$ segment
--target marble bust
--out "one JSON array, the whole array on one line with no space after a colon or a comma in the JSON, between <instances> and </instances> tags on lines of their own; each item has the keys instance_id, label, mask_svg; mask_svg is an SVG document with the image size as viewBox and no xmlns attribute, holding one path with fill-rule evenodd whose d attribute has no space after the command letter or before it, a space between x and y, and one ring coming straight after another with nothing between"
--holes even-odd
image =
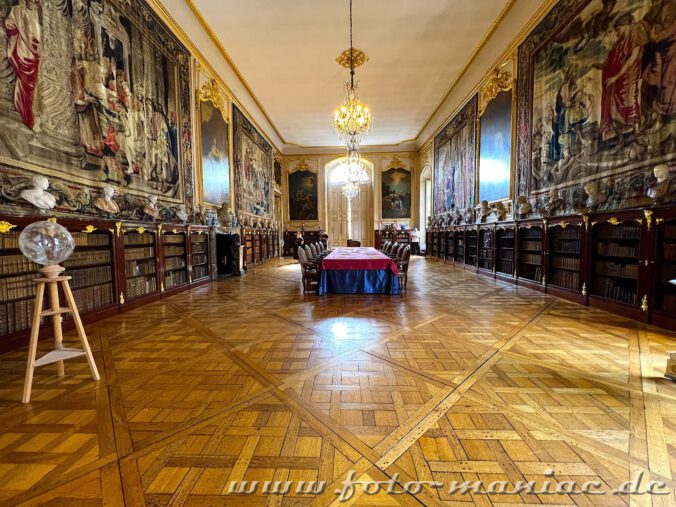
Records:
<instances>
[{"instance_id":1,"label":"marble bust","mask_svg":"<svg viewBox=\"0 0 676 507\"><path fill-rule=\"evenodd\" d=\"M22 191L21 190L20 197L40 209L47 210L54 208L56 205L56 198L46 191L49 187L49 179L41 175L37 175L32 178L33 187Z\"/></svg>"},{"instance_id":2,"label":"marble bust","mask_svg":"<svg viewBox=\"0 0 676 507\"><path fill-rule=\"evenodd\" d=\"M151 194L148 199L148 203L143 207L144 214L154 220L159 217L159 209L157 205L157 196Z\"/></svg>"},{"instance_id":3,"label":"marble bust","mask_svg":"<svg viewBox=\"0 0 676 507\"><path fill-rule=\"evenodd\" d=\"M656 181L648 190L646 195L656 203L662 202L666 196L668 192L670 181L670 173L669 166L665 164L660 164L653 169L653 173L656 179Z\"/></svg>"},{"instance_id":4,"label":"marble bust","mask_svg":"<svg viewBox=\"0 0 676 507\"><path fill-rule=\"evenodd\" d=\"M185 204L180 204L177 206L176 213L176 217L182 222L187 222L189 218Z\"/></svg>"},{"instance_id":5,"label":"marble bust","mask_svg":"<svg viewBox=\"0 0 676 507\"><path fill-rule=\"evenodd\" d=\"M94 206L98 209L106 213L115 214L119 212L119 207L113 199L115 193L115 189L110 186L105 186L103 189L103 194L94 200Z\"/></svg>"}]
</instances>

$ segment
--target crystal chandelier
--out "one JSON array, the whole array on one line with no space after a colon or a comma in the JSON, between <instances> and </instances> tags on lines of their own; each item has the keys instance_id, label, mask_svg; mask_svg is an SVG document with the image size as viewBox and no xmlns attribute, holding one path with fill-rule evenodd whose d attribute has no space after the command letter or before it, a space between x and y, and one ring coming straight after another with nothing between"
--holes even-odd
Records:
<instances>
[{"instance_id":1,"label":"crystal chandelier","mask_svg":"<svg viewBox=\"0 0 676 507\"><path fill-rule=\"evenodd\" d=\"M356 84L354 79L355 68L364 64L369 59L363 52L354 48L352 44L352 0L349 1L350 48L342 53L337 59L338 63L350 70L350 79L345 85L345 97L342 105L335 112L333 124L335 130L339 137L349 144L353 143L360 144L363 139L372 129L373 117L369 109L360 101Z\"/></svg>"},{"instance_id":2,"label":"crystal chandelier","mask_svg":"<svg viewBox=\"0 0 676 507\"><path fill-rule=\"evenodd\" d=\"M368 176L361 161L359 150L357 145L351 145L348 149L348 155L345 162L345 178L346 182L342 188L342 192L345 197L350 200L359 196L360 186L368 181Z\"/></svg>"}]
</instances>

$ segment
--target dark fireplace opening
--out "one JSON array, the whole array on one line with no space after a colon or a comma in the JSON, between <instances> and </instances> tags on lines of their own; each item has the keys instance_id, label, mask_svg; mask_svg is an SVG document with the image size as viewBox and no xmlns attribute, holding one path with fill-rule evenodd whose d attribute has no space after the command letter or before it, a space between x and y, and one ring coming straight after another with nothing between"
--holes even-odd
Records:
<instances>
[{"instance_id":1,"label":"dark fireplace opening","mask_svg":"<svg viewBox=\"0 0 676 507\"><path fill-rule=\"evenodd\" d=\"M238 234L216 234L216 259L217 275L219 278L233 276L238 276L242 274L239 267L239 256L241 240Z\"/></svg>"}]
</instances>

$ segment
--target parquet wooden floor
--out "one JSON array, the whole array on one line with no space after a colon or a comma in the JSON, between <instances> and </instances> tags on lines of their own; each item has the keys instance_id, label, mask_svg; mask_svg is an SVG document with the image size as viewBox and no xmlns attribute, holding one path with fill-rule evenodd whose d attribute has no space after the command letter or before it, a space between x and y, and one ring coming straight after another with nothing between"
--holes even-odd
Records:
<instances>
[{"instance_id":1,"label":"parquet wooden floor","mask_svg":"<svg viewBox=\"0 0 676 507\"><path fill-rule=\"evenodd\" d=\"M414 258L409 275L408 293L400 297L303 294L298 266L285 259L242 276L213 284L86 326L102 378L94 385L84 361L69 361L61 380L50 367L37 369L31 405L20 404L26 350L0 356L0 505L110 506L487 505L676 505L676 385L662 377L668 352L676 349L676 334L422 259ZM662 494L617 494L628 480ZM537 492L503 493L528 485Z\"/></svg>"}]
</instances>

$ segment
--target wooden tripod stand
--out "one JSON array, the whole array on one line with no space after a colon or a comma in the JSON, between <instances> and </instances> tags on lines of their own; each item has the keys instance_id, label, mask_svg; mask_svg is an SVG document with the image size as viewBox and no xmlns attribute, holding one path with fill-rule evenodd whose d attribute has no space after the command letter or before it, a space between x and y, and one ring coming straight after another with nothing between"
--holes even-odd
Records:
<instances>
[{"instance_id":1,"label":"wooden tripod stand","mask_svg":"<svg viewBox=\"0 0 676 507\"><path fill-rule=\"evenodd\" d=\"M31 395L34 368L57 362L57 373L61 378L65 374L63 360L85 355L94 380L98 381L100 377L80 318L74 298L69 285L70 276L59 276L66 269L57 265L43 267L39 270L45 277L36 279L37 285L25 380L22 403L29 403ZM55 341L55 349L36 360L36 356L41 318L51 316L53 324ZM63 348L62 321L61 314L71 313L82 345L82 349ZM50 310L43 311L42 307L46 285L49 289ZM60 283L67 301L67 307L60 307L58 287Z\"/></svg>"}]
</instances>

